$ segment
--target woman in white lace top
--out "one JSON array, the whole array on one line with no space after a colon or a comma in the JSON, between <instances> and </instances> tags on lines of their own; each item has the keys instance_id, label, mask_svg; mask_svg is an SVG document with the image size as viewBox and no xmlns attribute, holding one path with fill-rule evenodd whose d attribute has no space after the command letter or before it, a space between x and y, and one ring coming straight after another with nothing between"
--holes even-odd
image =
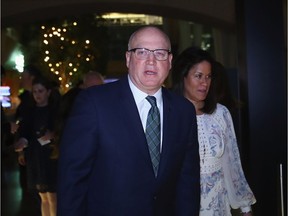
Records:
<instances>
[{"instance_id":1,"label":"woman in white lace top","mask_svg":"<svg viewBox=\"0 0 288 216\"><path fill-rule=\"evenodd\" d=\"M238 147L232 119L230 113L226 107L218 102L213 85L214 68L215 62L208 52L196 47L189 47L180 54L176 59L172 68L172 73L174 85L174 90L183 95L194 104L197 114L198 134L200 161L201 195L200 212L200 216L231 216L231 208L236 209L240 208L244 216L252 216L251 206L256 200L245 178L240 159Z\"/></svg>"}]
</instances>

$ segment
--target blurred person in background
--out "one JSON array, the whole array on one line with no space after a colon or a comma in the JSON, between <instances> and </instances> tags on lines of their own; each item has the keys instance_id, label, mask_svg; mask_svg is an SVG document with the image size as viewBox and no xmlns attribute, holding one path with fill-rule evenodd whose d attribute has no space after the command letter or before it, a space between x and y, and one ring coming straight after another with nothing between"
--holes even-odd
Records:
<instances>
[{"instance_id":1,"label":"blurred person in background","mask_svg":"<svg viewBox=\"0 0 288 216\"><path fill-rule=\"evenodd\" d=\"M79 93L84 89L88 88L92 86L100 85L104 84L104 78L101 73L91 70L84 74L83 79L78 82L75 87L74 87L70 89L61 97L59 109L58 113L57 122L55 128L55 142L54 149L52 155L53 158L58 158L59 156L59 148L60 142L65 124L68 117L73 106L74 101Z\"/></svg>"},{"instance_id":2,"label":"blurred person in background","mask_svg":"<svg viewBox=\"0 0 288 216\"><path fill-rule=\"evenodd\" d=\"M18 132L19 137L14 146L15 147L15 151L19 153L19 163L22 165L27 167L27 175L28 189L32 191L37 191L41 199L41 212L42 216L56 216L56 190L57 160L51 158L54 135L54 130L56 115L58 108L58 101L55 101L55 97L51 97L53 87L51 82L43 77L38 77L33 80L32 87L33 105L22 118L22 122L19 127Z\"/></svg>"},{"instance_id":3,"label":"blurred person in background","mask_svg":"<svg viewBox=\"0 0 288 216\"><path fill-rule=\"evenodd\" d=\"M18 129L23 123L23 119L31 110L34 104L32 93L32 86L33 80L37 78L42 77L42 73L35 65L29 64L24 67L24 70L21 74L20 81L21 89L23 90L19 95L20 102L16 109L14 117L14 121L12 123L13 126L11 131L14 135L14 139L15 141L19 138ZM33 190L28 189L27 174L26 166L20 163L19 164L19 176L20 184L22 191L22 199L24 206L26 202L31 200L35 205L40 215L40 198L37 192ZM20 153L18 153L18 162L22 160L23 155Z\"/></svg>"},{"instance_id":4,"label":"blurred person in background","mask_svg":"<svg viewBox=\"0 0 288 216\"><path fill-rule=\"evenodd\" d=\"M84 88L87 88L95 85L99 85L104 84L104 80L103 76L99 72L91 70L91 71L87 72L89 73L84 74L83 81Z\"/></svg>"},{"instance_id":5,"label":"blurred person in background","mask_svg":"<svg viewBox=\"0 0 288 216\"><path fill-rule=\"evenodd\" d=\"M40 70L34 66L32 65L28 65L24 67L24 71L21 74L21 86L23 89L23 90L18 97L19 97L20 101L20 103L17 108L16 111L15 115L15 119L17 123L21 123L22 118L30 109L32 105L33 107L33 98L31 94L32 88L32 83L34 79L42 76L42 74Z\"/></svg>"}]
</instances>

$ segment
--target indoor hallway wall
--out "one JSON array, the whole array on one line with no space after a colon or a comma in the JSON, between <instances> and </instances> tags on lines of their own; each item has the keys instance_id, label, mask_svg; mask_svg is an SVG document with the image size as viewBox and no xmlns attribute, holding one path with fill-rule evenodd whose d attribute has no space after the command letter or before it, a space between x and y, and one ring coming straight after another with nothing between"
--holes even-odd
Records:
<instances>
[{"instance_id":1,"label":"indoor hallway wall","mask_svg":"<svg viewBox=\"0 0 288 216\"><path fill-rule=\"evenodd\" d=\"M282 216L281 208L280 177L280 164L283 164L283 183L284 189L283 193L286 199L283 203L286 210L284 215L287 215L287 43L285 43L286 37L284 32L288 29L283 24L285 16L283 13L283 1L276 1L270 2L258 0L239 0L236 6L238 10L238 29L237 36L239 40L239 58L241 89L241 96L247 103L247 108L242 117L243 123L243 135L246 141L243 147L246 156L243 162L248 174L250 184L255 194L257 201L254 207L255 215L260 216L270 215L277 216Z\"/></svg>"}]
</instances>

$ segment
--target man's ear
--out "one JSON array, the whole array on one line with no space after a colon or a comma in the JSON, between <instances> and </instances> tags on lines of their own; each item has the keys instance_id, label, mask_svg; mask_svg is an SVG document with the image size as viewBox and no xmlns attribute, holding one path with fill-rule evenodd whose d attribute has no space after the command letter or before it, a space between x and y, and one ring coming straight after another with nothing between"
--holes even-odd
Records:
<instances>
[{"instance_id":1,"label":"man's ear","mask_svg":"<svg viewBox=\"0 0 288 216\"><path fill-rule=\"evenodd\" d=\"M126 59L126 65L128 69L129 67L130 62L131 52L126 51L126 55L125 53Z\"/></svg>"}]
</instances>

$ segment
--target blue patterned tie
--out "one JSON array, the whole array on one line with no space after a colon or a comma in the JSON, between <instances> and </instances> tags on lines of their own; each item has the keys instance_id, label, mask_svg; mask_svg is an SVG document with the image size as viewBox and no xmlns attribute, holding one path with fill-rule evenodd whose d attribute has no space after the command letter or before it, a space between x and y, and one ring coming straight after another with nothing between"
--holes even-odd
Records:
<instances>
[{"instance_id":1,"label":"blue patterned tie","mask_svg":"<svg viewBox=\"0 0 288 216\"><path fill-rule=\"evenodd\" d=\"M157 175L160 158L160 115L159 110L157 106L156 99L154 96L147 96L146 98L152 106L149 111L147 119L146 128L146 137L149 148L150 155L154 171L156 177Z\"/></svg>"}]
</instances>

